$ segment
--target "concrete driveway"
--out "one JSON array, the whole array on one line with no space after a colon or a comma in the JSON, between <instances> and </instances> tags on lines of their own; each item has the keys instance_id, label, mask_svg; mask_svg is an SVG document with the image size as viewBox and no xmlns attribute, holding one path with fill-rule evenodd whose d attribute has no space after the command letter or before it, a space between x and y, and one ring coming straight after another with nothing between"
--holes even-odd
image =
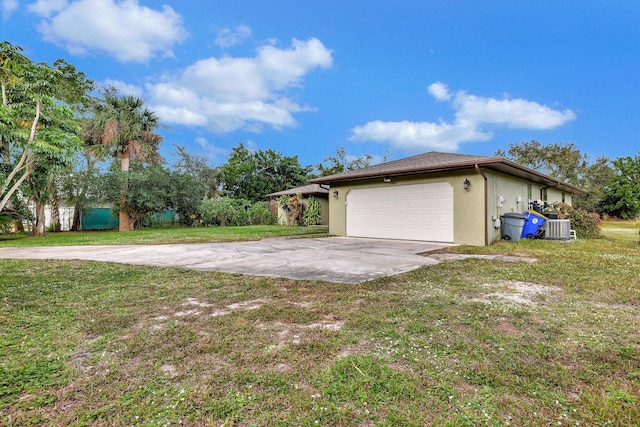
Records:
<instances>
[{"instance_id":1,"label":"concrete driveway","mask_svg":"<svg viewBox=\"0 0 640 427\"><path fill-rule=\"evenodd\" d=\"M199 270L208 270L252 275L311 280L321 280L340 283L359 283L379 277L400 274L422 266L439 263L435 259L424 257L417 254L446 247L451 245L435 243L339 237L298 239L272 238L250 242L155 245L93 246L42 247L28 248L0 248L0 258L88 260L144 265L178 267Z\"/></svg>"}]
</instances>

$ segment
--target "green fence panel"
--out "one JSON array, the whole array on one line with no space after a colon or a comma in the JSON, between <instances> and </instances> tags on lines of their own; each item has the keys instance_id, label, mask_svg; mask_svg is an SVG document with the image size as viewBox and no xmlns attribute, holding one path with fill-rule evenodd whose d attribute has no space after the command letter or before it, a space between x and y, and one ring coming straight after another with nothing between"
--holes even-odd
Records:
<instances>
[{"instance_id":1,"label":"green fence panel","mask_svg":"<svg viewBox=\"0 0 640 427\"><path fill-rule=\"evenodd\" d=\"M112 210L109 208L89 208L83 210L82 217L82 230L106 230L117 229L119 226L119 219L112 215Z\"/></svg>"},{"instance_id":2,"label":"green fence panel","mask_svg":"<svg viewBox=\"0 0 640 427\"><path fill-rule=\"evenodd\" d=\"M151 217L147 218L146 224L149 226L170 225L175 224L176 218L176 213L170 210L166 210L161 213L154 213Z\"/></svg>"}]
</instances>

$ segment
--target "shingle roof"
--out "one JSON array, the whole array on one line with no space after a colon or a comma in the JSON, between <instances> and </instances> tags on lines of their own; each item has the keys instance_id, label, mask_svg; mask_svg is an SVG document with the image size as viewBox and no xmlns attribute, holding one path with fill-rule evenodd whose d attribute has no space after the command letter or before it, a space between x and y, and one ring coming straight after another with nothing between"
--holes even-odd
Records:
<instances>
[{"instance_id":1,"label":"shingle roof","mask_svg":"<svg viewBox=\"0 0 640 427\"><path fill-rule=\"evenodd\" d=\"M389 177L451 171L467 169L472 169L476 166L494 170L535 182L556 186L565 191L573 193L585 193L585 191L577 187L505 159L497 157L437 152L429 152L410 157L383 163L364 168L319 178L311 179L311 183L327 184L362 180L383 177Z\"/></svg>"},{"instance_id":2,"label":"shingle roof","mask_svg":"<svg viewBox=\"0 0 640 427\"><path fill-rule=\"evenodd\" d=\"M284 195L295 195L299 193L306 196L328 196L329 191L327 188L323 188L318 184L310 184L310 185L294 188L273 193L266 195L266 197L271 198L278 197Z\"/></svg>"}]
</instances>

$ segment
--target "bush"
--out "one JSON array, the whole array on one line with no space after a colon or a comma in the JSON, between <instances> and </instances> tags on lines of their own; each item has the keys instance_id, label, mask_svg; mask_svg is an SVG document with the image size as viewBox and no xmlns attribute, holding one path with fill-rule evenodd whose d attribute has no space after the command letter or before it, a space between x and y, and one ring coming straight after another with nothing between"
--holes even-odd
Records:
<instances>
[{"instance_id":1,"label":"bush","mask_svg":"<svg viewBox=\"0 0 640 427\"><path fill-rule=\"evenodd\" d=\"M232 220L234 212L234 208L229 198L225 197L220 197L216 198L209 198L202 201L199 211L199 214L202 221L203 225L208 225L225 226Z\"/></svg>"},{"instance_id":2,"label":"bush","mask_svg":"<svg viewBox=\"0 0 640 427\"><path fill-rule=\"evenodd\" d=\"M296 195L292 196L282 195L277 201L278 205L284 212L288 225L301 225L303 218L303 211L302 196L300 192Z\"/></svg>"},{"instance_id":3,"label":"bush","mask_svg":"<svg viewBox=\"0 0 640 427\"><path fill-rule=\"evenodd\" d=\"M270 211L266 202L258 202L254 203L245 199L233 199L228 197L206 198L201 204L199 211L199 215L203 225L219 226L234 225L241 226L250 225L276 224L276 218Z\"/></svg>"},{"instance_id":4,"label":"bush","mask_svg":"<svg viewBox=\"0 0 640 427\"><path fill-rule=\"evenodd\" d=\"M316 198L312 196L308 198L306 209L303 215L303 221L304 225L309 226L316 225L320 224L322 218L321 211L321 206L320 201Z\"/></svg>"},{"instance_id":5,"label":"bush","mask_svg":"<svg viewBox=\"0 0 640 427\"><path fill-rule=\"evenodd\" d=\"M202 195L199 181L195 177L182 173L172 172L171 179L171 206L176 213L179 223L186 226L191 226L196 223L198 210L202 202Z\"/></svg>"},{"instance_id":6,"label":"bush","mask_svg":"<svg viewBox=\"0 0 640 427\"><path fill-rule=\"evenodd\" d=\"M252 205L252 202L246 199L232 199L228 199L233 207L233 213L229 222L231 225L244 226L248 225L252 225L252 220L250 216L249 211Z\"/></svg>"},{"instance_id":7,"label":"bush","mask_svg":"<svg viewBox=\"0 0 640 427\"><path fill-rule=\"evenodd\" d=\"M567 218L571 220L571 228L575 230L578 237L585 238L603 238L600 228L601 220L598 214L579 209L575 209L568 212Z\"/></svg>"},{"instance_id":8,"label":"bush","mask_svg":"<svg viewBox=\"0 0 640 427\"><path fill-rule=\"evenodd\" d=\"M251 219L251 224L256 225L272 225L277 223L277 218L276 214L273 214L268 203L264 202L257 202L249 208L248 212Z\"/></svg>"},{"instance_id":9,"label":"bush","mask_svg":"<svg viewBox=\"0 0 640 427\"><path fill-rule=\"evenodd\" d=\"M581 209L575 209L569 205L564 203L560 203L553 206L554 210L559 213L559 218L571 220L571 228L576 231L577 236L583 238L602 238L600 227L601 221L600 216L596 213L591 212Z\"/></svg>"}]
</instances>

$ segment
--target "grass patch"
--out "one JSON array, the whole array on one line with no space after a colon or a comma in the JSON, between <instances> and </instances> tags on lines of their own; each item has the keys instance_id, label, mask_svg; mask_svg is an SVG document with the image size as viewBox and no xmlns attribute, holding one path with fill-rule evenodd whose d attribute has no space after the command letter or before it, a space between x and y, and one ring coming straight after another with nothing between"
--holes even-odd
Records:
<instances>
[{"instance_id":1,"label":"grass patch","mask_svg":"<svg viewBox=\"0 0 640 427\"><path fill-rule=\"evenodd\" d=\"M619 220L611 220L607 221L604 221L601 227L603 232L608 237L620 241L624 241L628 243L634 243L638 244L640 241L640 220L623 221Z\"/></svg>"},{"instance_id":2,"label":"grass patch","mask_svg":"<svg viewBox=\"0 0 640 427\"><path fill-rule=\"evenodd\" d=\"M640 425L640 246L605 229L606 238L597 240L500 242L488 248L457 248L460 252L500 253L538 258L536 263L512 263L474 259L443 263L357 285L345 285L94 262L62 261L0 260L0 425L110 425L416 425Z\"/></svg>"},{"instance_id":3,"label":"grass patch","mask_svg":"<svg viewBox=\"0 0 640 427\"><path fill-rule=\"evenodd\" d=\"M81 245L125 245L146 244L144 245L183 243L201 243L258 240L270 237L304 237L308 236L321 237L327 236L327 227L302 227L271 225L258 226L199 227L184 227L149 229L134 230L129 232L107 231L69 232L50 233L38 238L30 238L27 233L13 234L0 234L0 247L68 246Z\"/></svg>"}]
</instances>

